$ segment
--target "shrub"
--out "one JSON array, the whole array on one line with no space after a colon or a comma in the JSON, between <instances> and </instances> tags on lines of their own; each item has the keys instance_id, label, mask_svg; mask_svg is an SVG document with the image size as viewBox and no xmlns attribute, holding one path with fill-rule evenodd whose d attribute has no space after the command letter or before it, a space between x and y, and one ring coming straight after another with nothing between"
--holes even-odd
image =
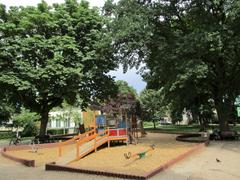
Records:
<instances>
[{"instance_id":1,"label":"shrub","mask_svg":"<svg viewBox=\"0 0 240 180\"><path fill-rule=\"evenodd\" d=\"M13 133L9 131L3 131L1 132L0 133L0 139L9 139L13 137Z\"/></svg>"},{"instance_id":2,"label":"shrub","mask_svg":"<svg viewBox=\"0 0 240 180\"><path fill-rule=\"evenodd\" d=\"M24 137L29 137L38 135L39 131L39 128L35 122L30 122L26 124L23 131L22 130L21 136Z\"/></svg>"},{"instance_id":3,"label":"shrub","mask_svg":"<svg viewBox=\"0 0 240 180\"><path fill-rule=\"evenodd\" d=\"M50 129L52 130L48 130L47 133L47 134L56 135L60 134L64 134L64 129ZM65 133L68 133L68 131L66 128Z\"/></svg>"}]
</instances>

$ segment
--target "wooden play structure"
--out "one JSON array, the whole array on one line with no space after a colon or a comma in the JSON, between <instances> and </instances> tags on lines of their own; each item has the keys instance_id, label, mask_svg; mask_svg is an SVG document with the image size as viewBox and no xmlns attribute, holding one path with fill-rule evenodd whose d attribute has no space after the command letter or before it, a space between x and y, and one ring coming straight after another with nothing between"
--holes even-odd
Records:
<instances>
[{"instance_id":1,"label":"wooden play structure","mask_svg":"<svg viewBox=\"0 0 240 180\"><path fill-rule=\"evenodd\" d=\"M105 126L109 127L111 129L115 129L115 131L124 131L129 137L130 143L131 143L135 142L136 144L138 138L144 136L145 134L143 127L143 125L141 116L141 108L134 95L130 94L119 94L116 98L111 100L102 107L101 110L103 112L105 120Z\"/></svg>"},{"instance_id":2,"label":"wooden play structure","mask_svg":"<svg viewBox=\"0 0 240 180\"><path fill-rule=\"evenodd\" d=\"M98 148L106 143L109 148L112 142L123 142L127 144L130 143L137 143L137 138L141 136L141 131L139 127L139 121L136 113L132 110L135 105L135 101L131 99L133 97L127 97L127 104L125 98L121 97L121 101L119 100L120 103L114 105L112 104L104 111L102 107L98 109L88 109L84 112L82 114L84 125L84 129L87 131L79 134L68 140L63 142L59 142L58 154L60 158L58 164L65 164L73 162L78 160L90 153L94 151L96 152ZM64 147L73 144L75 145L71 152L66 152L64 153L69 155L63 155Z\"/></svg>"},{"instance_id":3,"label":"wooden play structure","mask_svg":"<svg viewBox=\"0 0 240 180\"><path fill-rule=\"evenodd\" d=\"M126 143L126 145L129 141L129 137L128 137L126 129L123 128L111 129L109 127L105 127L103 128L105 122L103 118L103 116L97 115L95 115L99 113L95 112L94 113L93 120L91 120L89 124L91 125L91 130L88 131L82 134L79 134L68 140L63 142L59 142L58 149L58 156L60 157L57 163L60 164L66 164L79 160L90 153L95 151L96 152L98 148L104 144L107 144L108 147L110 147L112 141L121 141ZM75 147L69 152L65 152L63 156L64 147L68 145L74 145ZM83 116L86 118L88 115L86 112Z\"/></svg>"}]
</instances>

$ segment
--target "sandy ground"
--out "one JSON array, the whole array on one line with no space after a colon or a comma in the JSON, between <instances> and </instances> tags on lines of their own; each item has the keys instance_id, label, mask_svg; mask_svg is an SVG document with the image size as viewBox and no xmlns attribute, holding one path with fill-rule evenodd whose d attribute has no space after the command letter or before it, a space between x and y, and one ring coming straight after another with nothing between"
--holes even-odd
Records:
<instances>
[{"instance_id":1,"label":"sandy ground","mask_svg":"<svg viewBox=\"0 0 240 180\"><path fill-rule=\"evenodd\" d=\"M118 173L131 174L139 175L143 175L157 168L161 165L183 153L188 151L197 144L191 143L187 143L179 142L175 141L175 136L163 135L159 136L159 134L148 134L148 136L140 140L138 145L131 145L125 146L127 145L113 147L109 148L105 148L100 150L96 153L94 153L76 162L70 164L69 166L78 168L107 171ZM149 150L151 151L147 152L145 157L141 159L137 156L133 157L129 159L125 159L124 154L129 152L133 155L137 153L144 152L148 151ZM153 150L148 146L154 144L156 145L155 149Z\"/></svg>"},{"instance_id":2,"label":"sandy ground","mask_svg":"<svg viewBox=\"0 0 240 180\"><path fill-rule=\"evenodd\" d=\"M13 156L30 160L35 160L35 165L38 166L42 166L46 164L47 163L56 162L54 161L58 160L58 148L39 148L35 153L32 149L15 151L7 151L7 154L9 154ZM73 144L74 145L68 145L63 147L62 153L63 155L75 148L77 147Z\"/></svg>"},{"instance_id":3,"label":"sandy ground","mask_svg":"<svg viewBox=\"0 0 240 180\"><path fill-rule=\"evenodd\" d=\"M151 179L155 180L162 179L173 180L177 179L184 180L194 179L198 180L202 179L211 180L219 179L234 180L240 179L239 162L240 164L240 141L236 142L211 142L210 146L201 151L178 163L166 170L160 173L152 178ZM72 179L97 179L101 180L110 179L117 179L99 176L89 175L74 173L63 172L45 171L43 166L35 168L29 168L22 165L18 163L11 161L0 156L0 180L19 180L44 179L48 180L55 179L61 180ZM162 148L167 145L167 143L173 144L170 141L174 140L174 136L170 135L160 134L154 134L155 138L159 140L159 145L162 144ZM222 161L217 163L216 158ZM164 146L161 142L166 142ZM152 144L150 142L145 144Z\"/></svg>"}]
</instances>

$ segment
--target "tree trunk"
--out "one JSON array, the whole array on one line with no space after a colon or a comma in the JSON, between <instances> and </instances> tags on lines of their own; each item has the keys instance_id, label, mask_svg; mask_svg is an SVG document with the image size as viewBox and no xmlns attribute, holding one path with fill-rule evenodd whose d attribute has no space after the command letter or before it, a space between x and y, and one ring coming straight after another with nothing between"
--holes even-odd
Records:
<instances>
[{"instance_id":1,"label":"tree trunk","mask_svg":"<svg viewBox=\"0 0 240 180\"><path fill-rule=\"evenodd\" d=\"M155 119L151 120L153 121L154 129L156 129L156 126Z\"/></svg>"},{"instance_id":2,"label":"tree trunk","mask_svg":"<svg viewBox=\"0 0 240 180\"><path fill-rule=\"evenodd\" d=\"M200 114L199 117L200 130L198 131L203 132L204 131L204 127L203 118Z\"/></svg>"},{"instance_id":3,"label":"tree trunk","mask_svg":"<svg viewBox=\"0 0 240 180\"><path fill-rule=\"evenodd\" d=\"M79 122L79 132L77 132L81 134L85 133L85 128L84 124L80 124Z\"/></svg>"},{"instance_id":4,"label":"tree trunk","mask_svg":"<svg viewBox=\"0 0 240 180\"><path fill-rule=\"evenodd\" d=\"M229 115L227 103L223 102L224 101L217 99L219 100L215 100L215 105L217 113L219 124L220 131L228 131L229 129L229 122L228 124Z\"/></svg>"},{"instance_id":5,"label":"tree trunk","mask_svg":"<svg viewBox=\"0 0 240 180\"><path fill-rule=\"evenodd\" d=\"M48 120L49 110L46 108L45 108L41 111L40 115L41 117L41 121L40 130L39 137L44 137L46 133L47 126Z\"/></svg>"}]
</instances>

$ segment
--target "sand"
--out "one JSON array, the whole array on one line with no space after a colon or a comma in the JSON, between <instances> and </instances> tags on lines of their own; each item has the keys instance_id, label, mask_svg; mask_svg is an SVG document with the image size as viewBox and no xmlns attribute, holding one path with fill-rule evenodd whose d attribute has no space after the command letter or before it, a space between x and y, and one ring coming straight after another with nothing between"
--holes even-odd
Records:
<instances>
[{"instance_id":1,"label":"sand","mask_svg":"<svg viewBox=\"0 0 240 180\"><path fill-rule=\"evenodd\" d=\"M42 166L46 164L47 163L55 162L59 158L58 155L58 148L56 147L52 148L40 148L36 151L38 152L33 152L32 149L23 150L13 151L7 151L7 154L9 154L13 156L29 160L35 160L35 166ZM75 148L76 147L73 143L73 145L69 145L65 146L64 147L62 151L63 156L69 151Z\"/></svg>"},{"instance_id":2,"label":"sand","mask_svg":"<svg viewBox=\"0 0 240 180\"><path fill-rule=\"evenodd\" d=\"M69 164L69 166L86 169L115 172L118 173L133 174L142 175L153 170L157 168L161 165L183 153L188 151L196 145L195 143L188 143L178 142L175 140L175 136L171 136L169 139L169 135L165 136L163 134L160 139L158 134L148 134L148 136L140 140L138 145L118 146L109 148L105 148L100 150L96 153L94 153L76 162ZM150 149L150 144L155 144L156 148L153 150L148 152L144 158L139 159L139 156L128 159L124 158L124 153L131 152L132 155L137 153L144 152Z\"/></svg>"},{"instance_id":3,"label":"sand","mask_svg":"<svg viewBox=\"0 0 240 180\"><path fill-rule=\"evenodd\" d=\"M92 153L80 160L68 165L80 168L98 170L115 172L122 173L133 174L137 174L142 175L157 168L164 163L191 149L191 148L197 144L193 143L189 143L177 142L174 135L171 136L167 135L162 135L160 139L158 134L150 133L144 138L140 139L137 145L127 145L118 146L107 148L103 148L96 152L97 153ZM35 160L36 166L42 166L48 163L53 162L58 160L58 148L39 148L36 153L30 149L26 150L12 151L8 151L7 153L14 156L30 160ZM138 156L128 159L124 158L124 153L131 152L132 155L137 153L144 152L150 149L149 145L153 144L157 145L155 149L147 153L145 157L140 160ZM76 144L64 146L62 153L63 153L63 156L69 152L75 153Z\"/></svg>"}]
</instances>

